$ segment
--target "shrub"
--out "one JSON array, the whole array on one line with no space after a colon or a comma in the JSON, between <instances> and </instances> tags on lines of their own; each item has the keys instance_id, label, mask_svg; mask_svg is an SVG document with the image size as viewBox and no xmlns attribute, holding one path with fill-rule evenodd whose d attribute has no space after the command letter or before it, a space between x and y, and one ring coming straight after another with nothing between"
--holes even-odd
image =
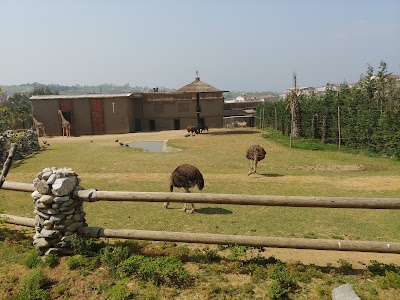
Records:
<instances>
[{"instance_id":1,"label":"shrub","mask_svg":"<svg viewBox=\"0 0 400 300\"><path fill-rule=\"evenodd\" d=\"M97 256L93 257L79 256L75 256L71 257L67 257L67 265L68 269L72 270L75 269L81 269L85 271L91 271L98 267L100 264L100 258Z\"/></svg>"},{"instance_id":2,"label":"shrub","mask_svg":"<svg viewBox=\"0 0 400 300\"><path fill-rule=\"evenodd\" d=\"M24 263L28 268L34 268L42 264L42 261L40 257L40 252L36 249L31 249L33 250L29 251Z\"/></svg>"},{"instance_id":3,"label":"shrub","mask_svg":"<svg viewBox=\"0 0 400 300\"><path fill-rule=\"evenodd\" d=\"M383 289L387 289L391 288L400 289L400 274L391 271L387 271L385 275L386 276L380 276L377 278L377 282L379 286Z\"/></svg>"},{"instance_id":4,"label":"shrub","mask_svg":"<svg viewBox=\"0 0 400 300\"><path fill-rule=\"evenodd\" d=\"M101 262L106 268L111 275L116 275L117 268L120 263L127 259L130 255L130 251L129 247L125 246L106 246L100 250L100 260Z\"/></svg>"},{"instance_id":5,"label":"shrub","mask_svg":"<svg viewBox=\"0 0 400 300\"><path fill-rule=\"evenodd\" d=\"M106 299L115 300L121 300L132 299L134 295L133 294L133 293L125 288L126 285L129 281L129 279L125 279L116 283L115 285L111 287L107 294Z\"/></svg>"},{"instance_id":6,"label":"shrub","mask_svg":"<svg viewBox=\"0 0 400 300\"><path fill-rule=\"evenodd\" d=\"M57 254L55 253L50 253L45 256L43 261L45 265L50 266L48 267L53 267L59 264L59 258Z\"/></svg>"},{"instance_id":7,"label":"shrub","mask_svg":"<svg viewBox=\"0 0 400 300\"><path fill-rule=\"evenodd\" d=\"M395 265L396 264L389 264L379 263L378 261L374 260L372 260L370 265L367 266L367 269L374 274L384 276L387 271L396 272L396 273L400 273L400 267Z\"/></svg>"},{"instance_id":8,"label":"shrub","mask_svg":"<svg viewBox=\"0 0 400 300\"><path fill-rule=\"evenodd\" d=\"M236 245L228 245L227 248L228 250L229 248L230 252L229 258L232 259L239 259L245 257L246 255L247 250L253 249L255 248L248 246L240 245L234 244Z\"/></svg>"},{"instance_id":9,"label":"shrub","mask_svg":"<svg viewBox=\"0 0 400 300\"><path fill-rule=\"evenodd\" d=\"M24 279L22 283L21 291L16 295L9 298L11 300L25 300L29 299L36 300L50 300L50 292L44 289L47 284L48 284L48 280L44 273L41 269L35 269L30 272Z\"/></svg>"},{"instance_id":10,"label":"shrub","mask_svg":"<svg viewBox=\"0 0 400 300\"><path fill-rule=\"evenodd\" d=\"M341 259L338 260L338 261L340 265L339 267L341 271L345 274L350 274L353 269L352 264L351 264L345 260Z\"/></svg>"},{"instance_id":11,"label":"shrub","mask_svg":"<svg viewBox=\"0 0 400 300\"><path fill-rule=\"evenodd\" d=\"M86 256L93 256L97 254L101 247L96 241L90 238L83 237L75 234L71 240L71 246L77 255L78 254Z\"/></svg>"},{"instance_id":12,"label":"shrub","mask_svg":"<svg viewBox=\"0 0 400 300\"><path fill-rule=\"evenodd\" d=\"M188 274L183 267L183 263L177 258L169 256L164 256L151 258L140 255L130 257L120 264L118 273L121 277L125 277L134 274L140 279L144 281L149 281L157 285L162 284L181 284L186 282L188 278Z\"/></svg>"},{"instance_id":13,"label":"shrub","mask_svg":"<svg viewBox=\"0 0 400 300\"><path fill-rule=\"evenodd\" d=\"M296 284L295 280L287 269L283 264L278 264L275 269L271 272L270 276L273 280L268 289L269 296L273 299L281 299L287 296L289 292L290 292L295 288Z\"/></svg>"}]
</instances>

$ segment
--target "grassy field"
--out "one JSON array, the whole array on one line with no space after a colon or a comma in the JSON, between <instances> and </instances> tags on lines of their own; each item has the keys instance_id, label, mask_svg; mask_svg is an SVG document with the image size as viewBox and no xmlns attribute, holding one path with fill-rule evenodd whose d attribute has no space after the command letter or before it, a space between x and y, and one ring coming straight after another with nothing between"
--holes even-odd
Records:
<instances>
[{"instance_id":1,"label":"grassy field","mask_svg":"<svg viewBox=\"0 0 400 300\"><path fill-rule=\"evenodd\" d=\"M263 137L260 131L249 129L232 131L220 129L192 137L185 137L185 130L117 135L40 138L42 146L45 139L49 145L38 153L22 161L15 161L6 180L30 183L40 171L47 167L71 167L76 171L84 187L107 191L142 191L169 192L169 176L176 166L187 162L198 167L204 175L205 186L201 193L272 195L367 197L400 197L400 162L382 158L374 158L359 154L330 151L290 149ZM400 265L400 257L394 254L362 253L331 251L280 249L267 249L266 257L274 255L298 262L280 269L280 263L237 259L241 249L225 250L220 248L181 244L134 242L129 247L149 257L156 255L172 255L182 260L192 279L188 286L157 285L132 281L121 282L104 274L104 268L90 269L90 258L62 259L55 269L43 269L52 282L48 289L52 294L52 299L132 299L106 297L107 293L130 291L139 299L273 299L272 294L279 294L273 287L274 276L287 276L296 282L296 288L290 288L290 299L330 299L330 289L344 283L351 283L364 299L395 299L400 286L398 268L373 264L369 269L396 270L381 278L366 271L353 270L355 261L364 268L370 260ZM171 209L163 209L161 203L96 202L84 204L88 225L101 227L274 236L383 241L400 241L399 219L400 212L395 210L338 209L271 207L198 204L196 213L190 214L179 211L181 204L171 203ZM30 271L20 264L30 256L30 230L27 238L20 237L12 230L6 229L0 239L0 288L5 292L0 297L18 292L16 286L29 279ZM29 193L0 190L0 212L33 218L33 204ZM160 153L152 153L118 145L125 142L167 140L167 145L182 150ZM267 150L267 157L259 163L257 175L247 175L249 166L244 154L250 144L260 144ZM74 264L82 265L78 271L71 269ZM99 260L106 260L104 252ZM319 260L324 267L317 267ZM224 255L232 258L221 259ZM200 192L194 187L192 192Z\"/></svg>"},{"instance_id":2,"label":"grassy field","mask_svg":"<svg viewBox=\"0 0 400 300\"><path fill-rule=\"evenodd\" d=\"M400 193L400 162L382 158L373 158L358 154L343 153L336 151L319 151L290 149L263 138L260 132L248 129L235 131L221 130L191 137L184 137L185 131L174 131L98 136L87 136L67 138L57 137L45 139L50 145L44 150L23 161L16 161L7 178L8 181L31 182L38 172L47 167L71 167L77 172L84 188L114 191L148 191L169 192L168 180L173 169L181 163L190 163L200 168L205 180L205 187L201 193L318 196L372 197L398 197ZM172 209L164 210L161 203L126 203L97 202L85 205L89 225L113 228L124 228L236 234L296 237L332 238L385 241L400 241L398 222L400 212L393 210L338 209L269 207L197 204L198 213L185 214L178 210L180 204L171 204ZM0 191L0 209L6 213L29 217L33 216L29 194L6 191ZM119 142L147 141L168 140L167 146L183 149L176 152L153 153L127 147L120 146ZM267 152L266 158L259 163L258 175L247 175L248 163L244 155L248 146L255 143L263 145ZM192 192L200 192L194 187Z\"/></svg>"}]
</instances>

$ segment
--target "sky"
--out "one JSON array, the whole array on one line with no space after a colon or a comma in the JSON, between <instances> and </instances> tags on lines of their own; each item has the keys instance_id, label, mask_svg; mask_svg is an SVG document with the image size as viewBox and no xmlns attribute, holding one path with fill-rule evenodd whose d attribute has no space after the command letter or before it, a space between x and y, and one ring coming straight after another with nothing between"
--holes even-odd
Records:
<instances>
[{"instance_id":1,"label":"sky","mask_svg":"<svg viewBox=\"0 0 400 300\"><path fill-rule=\"evenodd\" d=\"M45 84L76 85L127 84L131 86L179 88L193 81L197 70L201 80L221 90L255 92L270 91L279 93L292 86L293 72L297 74L298 85L318 87L330 83L357 82L361 75L365 75L369 64L377 71L382 60L387 63L389 72L400 74L400 0L394 0L275 0L108 0L0 0L0 85L15 85L37 82Z\"/></svg>"}]
</instances>

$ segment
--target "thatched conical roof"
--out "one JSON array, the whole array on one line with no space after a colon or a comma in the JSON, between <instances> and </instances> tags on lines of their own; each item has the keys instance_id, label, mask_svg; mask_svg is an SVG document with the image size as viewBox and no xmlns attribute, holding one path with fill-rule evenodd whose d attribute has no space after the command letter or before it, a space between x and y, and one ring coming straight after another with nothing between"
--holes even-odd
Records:
<instances>
[{"instance_id":1,"label":"thatched conical roof","mask_svg":"<svg viewBox=\"0 0 400 300\"><path fill-rule=\"evenodd\" d=\"M222 91L206 83L201 81L199 76L197 75L194 81L182 87L175 92L180 93L192 93L211 92L222 92Z\"/></svg>"}]
</instances>

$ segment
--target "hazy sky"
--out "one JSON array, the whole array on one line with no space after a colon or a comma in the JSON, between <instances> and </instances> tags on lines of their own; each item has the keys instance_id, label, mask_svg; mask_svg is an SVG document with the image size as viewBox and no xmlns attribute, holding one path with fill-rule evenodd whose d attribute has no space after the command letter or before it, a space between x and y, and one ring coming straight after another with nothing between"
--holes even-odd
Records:
<instances>
[{"instance_id":1,"label":"hazy sky","mask_svg":"<svg viewBox=\"0 0 400 300\"><path fill-rule=\"evenodd\" d=\"M270 91L281 92L292 85L292 74L296 71L299 86L322 86L327 83L354 82L367 71L367 63L377 69L381 60L386 61L390 72L400 74L400 0L337 0L333 1L315 0L153 0L105 0L0 0L0 85L7 85L37 82L47 84L56 83L66 85L96 85L106 83L121 85L179 88L195 79L195 70L199 70L201 80L223 90L238 91Z\"/></svg>"}]
</instances>

